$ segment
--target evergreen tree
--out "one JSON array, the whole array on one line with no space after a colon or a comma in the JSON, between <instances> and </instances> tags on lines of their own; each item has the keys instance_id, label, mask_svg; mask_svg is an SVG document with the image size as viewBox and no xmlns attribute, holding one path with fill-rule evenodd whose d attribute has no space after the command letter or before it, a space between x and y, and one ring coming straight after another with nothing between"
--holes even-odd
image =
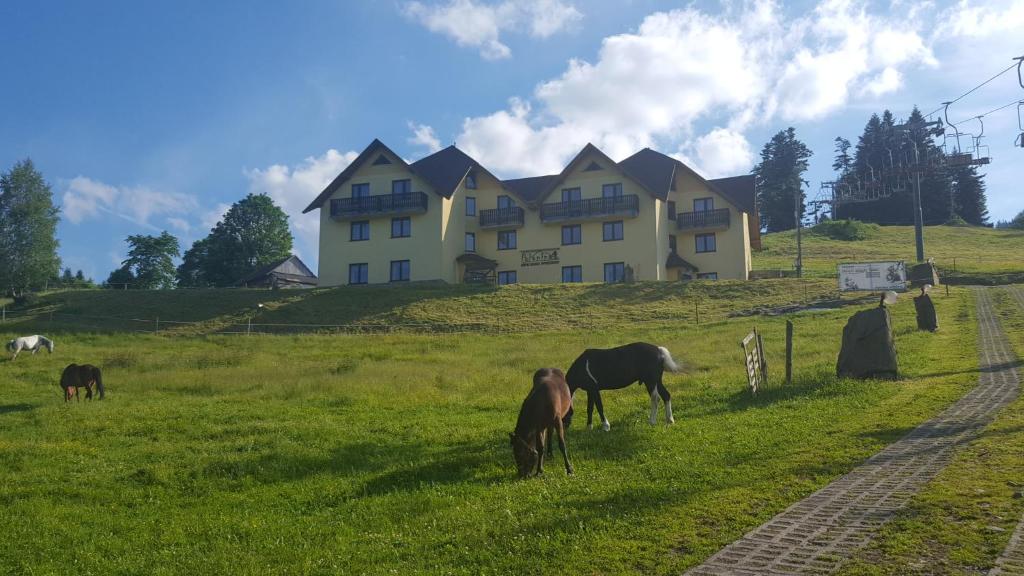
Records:
<instances>
[{"instance_id":1,"label":"evergreen tree","mask_svg":"<svg viewBox=\"0 0 1024 576\"><path fill-rule=\"evenodd\" d=\"M768 232L794 229L797 221L795 212L799 198L799 218L802 219L805 209L803 189L805 182L801 177L808 167L808 160L813 153L796 137L794 128L791 127L774 135L761 151L761 162L755 166L752 172L758 179L758 204L763 224Z\"/></svg>"},{"instance_id":2,"label":"evergreen tree","mask_svg":"<svg viewBox=\"0 0 1024 576\"><path fill-rule=\"evenodd\" d=\"M71 287L74 283L74 277L72 273L70 268L65 268L61 277L60 282L63 287Z\"/></svg>"},{"instance_id":3,"label":"evergreen tree","mask_svg":"<svg viewBox=\"0 0 1024 576\"><path fill-rule=\"evenodd\" d=\"M222 221L218 222L207 237L196 242L186 253L183 261L177 272L179 282L186 286L235 286L258 268L290 256L293 240L287 221L288 216L265 194L250 194L232 205Z\"/></svg>"},{"instance_id":4,"label":"evergreen tree","mask_svg":"<svg viewBox=\"0 0 1024 576\"><path fill-rule=\"evenodd\" d=\"M120 270L124 269L129 272L131 280L123 280L133 282L134 288L145 289L168 289L174 287L175 273L173 258L179 256L180 252L178 240L167 232L163 231L160 236L138 235L128 236L127 241L130 247L127 259L122 262L122 268L114 273L126 276Z\"/></svg>"},{"instance_id":5,"label":"evergreen tree","mask_svg":"<svg viewBox=\"0 0 1024 576\"><path fill-rule=\"evenodd\" d=\"M28 290L41 288L60 272L60 261L57 252L56 226L59 219L59 209L53 205L51 189L29 159L16 164L10 171L0 174L0 287L3 291L16 295Z\"/></svg>"},{"instance_id":6,"label":"evergreen tree","mask_svg":"<svg viewBox=\"0 0 1024 576\"><path fill-rule=\"evenodd\" d=\"M86 283L87 281L81 269L78 269L75 275L75 280L79 282Z\"/></svg>"},{"instance_id":7,"label":"evergreen tree","mask_svg":"<svg viewBox=\"0 0 1024 576\"><path fill-rule=\"evenodd\" d=\"M116 289L129 288L135 288L135 278L129 266L123 264L121 267L111 272L111 273L105 283L107 287Z\"/></svg>"},{"instance_id":8,"label":"evergreen tree","mask_svg":"<svg viewBox=\"0 0 1024 576\"><path fill-rule=\"evenodd\" d=\"M836 137L834 141L835 143L835 154L834 161L831 168L838 174L840 179L847 177L853 168L853 158L849 153L851 144L847 139L840 137Z\"/></svg>"},{"instance_id":9,"label":"evergreen tree","mask_svg":"<svg viewBox=\"0 0 1024 576\"><path fill-rule=\"evenodd\" d=\"M988 216L986 194L986 187L982 175L978 174L976 166L958 166L950 169L950 174L953 184L954 207L956 214L968 223L981 226L988 225Z\"/></svg>"}]
</instances>

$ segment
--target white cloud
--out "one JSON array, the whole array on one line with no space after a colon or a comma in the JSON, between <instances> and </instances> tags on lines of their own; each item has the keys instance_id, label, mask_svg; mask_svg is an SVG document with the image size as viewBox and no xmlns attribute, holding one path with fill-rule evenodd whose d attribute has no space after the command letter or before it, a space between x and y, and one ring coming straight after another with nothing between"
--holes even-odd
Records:
<instances>
[{"instance_id":1,"label":"white cloud","mask_svg":"<svg viewBox=\"0 0 1024 576\"><path fill-rule=\"evenodd\" d=\"M230 205L226 203L218 203L215 207L204 212L200 217L200 222L204 229L211 230L216 224L222 220L224 216L230 208Z\"/></svg>"},{"instance_id":2,"label":"white cloud","mask_svg":"<svg viewBox=\"0 0 1024 576\"><path fill-rule=\"evenodd\" d=\"M324 155L317 157L308 157L301 163L293 167L277 164L261 169L246 170L245 174L249 181L249 191L253 193L267 193L289 216L289 223L296 238L296 252L308 256L306 264L315 268L318 250L319 212L315 211L308 214L301 213L317 195L343 170L359 155L352 151L342 153L330 148Z\"/></svg>"},{"instance_id":3,"label":"white cloud","mask_svg":"<svg viewBox=\"0 0 1024 576\"><path fill-rule=\"evenodd\" d=\"M511 176L555 172L587 142L592 142L617 160L645 146L680 148L676 154L692 158L706 174L719 174L727 170L745 171L754 159L743 132L776 121L817 120L846 106L851 98L886 93L901 87L903 68L938 64L920 30L926 25L900 16L921 11L917 4L893 4L885 17L871 14L863 1L825 0L812 11L787 19L779 5L769 0L752 0L739 6L727 4L722 14L713 14L691 7L648 15L636 31L606 37L594 62L573 59L560 76L540 83L530 99L513 98L506 109L464 120L457 139L460 147L497 172ZM723 126L698 137L698 123Z\"/></svg>"},{"instance_id":4,"label":"white cloud","mask_svg":"<svg viewBox=\"0 0 1024 576\"><path fill-rule=\"evenodd\" d=\"M404 15L418 22L433 32L440 33L454 40L458 45L478 48L482 57L492 60L511 57L511 49L501 41L500 36L503 31L524 31L537 38L545 38L565 29L582 18L582 14L571 4L558 0L505 0L501 2L488 3L478 0L449 0L445 3L428 5L418 1L407 2L401 9Z\"/></svg>"},{"instance_id":5,"label":"white cloud","mask_svg":"<svg viewBox=\"0 0 1024 576\"><path fill-rule=\"evenodd\" d=\"M192 227L190 223L186 220L182 218L173 217L169 217L165 219L169 225L180 232L185 234L189 233Z\"/></svg>"},{"instance_id":6,"label":"white cloud","mask_svg":"<svg viewBox=\"0 0 1024 576\"><path fill-rule=\"evenodd\" d=\"M966 0L962 0L945 12L941 20L936 35L951 34L958 37L985 37L1008 32L1020 32L1024 27L1024 0L990 0L973 4ZM1015 37L1019 43L1019 33Z\"/></svg>"},{"instance_id":7,"label":"white cloud","mask_svg":"<svg viewBox=\"0 0 1024 576\"><path fill-rule=\"evenodd\" d=\"M441 149L441 142L436 136L432 127L428 125L420 124L409 122L408 126L413 135L412 137L408 138L407 142L415 146L425 147L431 153L435 152Z\"/></svg>"},{"instance_id":8,"label":"white cloud","mask_svg":"<svg viewBox=\"0 0 1024 576\"><path fill-rule=\"evenodd\" d=\"M149 220L155 216L177 215L186 214L197 207L195 196L174 192L158 191L142 186L130 187L114 186L82 176L78 176L70 181L62 199L62 212L71 222L78 224L84 220L97 217L101 212L112 214L151 229L158 229Z\"/></svg>"}]
</instances>

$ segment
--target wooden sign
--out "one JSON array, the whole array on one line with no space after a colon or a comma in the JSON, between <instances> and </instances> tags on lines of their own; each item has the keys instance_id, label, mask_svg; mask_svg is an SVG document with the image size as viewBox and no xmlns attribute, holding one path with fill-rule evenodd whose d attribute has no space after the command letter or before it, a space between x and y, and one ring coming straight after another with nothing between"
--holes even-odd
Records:
<instances>
[{"instance_id":1,"label":"wooden sign","mask_svg":"<svg viewBox=\"0 0 1024 576\"><path fill-rule=\"evenodd\" d=\"M748 381L748 385L753 395L756 395L758 388L767 385L768 376L767 373L767 364L763 349L763 343L760 334L755 329L742 340L741 344L744 354L744 360Z\"/></svg>"},{"instance_id":2,"label":"wooden sign","mask_svg":"<svg viewBox=\"0 0 1024 576\"><path fill-rule=\"evenodd\" d=\"M521 267L553 264L559 263L559 256L557 247L552 249L547 249L527 250L521 251Z\"/></svg>"}]
</instances>

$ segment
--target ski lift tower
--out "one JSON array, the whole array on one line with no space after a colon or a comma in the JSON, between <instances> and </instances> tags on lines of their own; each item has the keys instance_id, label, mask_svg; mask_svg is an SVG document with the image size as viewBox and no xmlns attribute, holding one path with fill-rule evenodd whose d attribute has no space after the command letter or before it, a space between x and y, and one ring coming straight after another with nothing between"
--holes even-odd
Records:
<instances>
[{"instance_id":1,"label":"ski lift tower","mask_svg":"<svg viewBox=\"0 0 1024 576\"><path fill-rule=\"evenodd\" d=\"M923 220L921 201L921 175L926 166L922 162L917 144L910 136L911 127L905 123L894 126L895 130L909 139L913 147L912 155L908 163L908 169L913 175L913 210L915 233L916 257L918 263L924 262ZM940 120L923 123L924 135L932 137L946 133Z\"/></svg>"}]
</instances>

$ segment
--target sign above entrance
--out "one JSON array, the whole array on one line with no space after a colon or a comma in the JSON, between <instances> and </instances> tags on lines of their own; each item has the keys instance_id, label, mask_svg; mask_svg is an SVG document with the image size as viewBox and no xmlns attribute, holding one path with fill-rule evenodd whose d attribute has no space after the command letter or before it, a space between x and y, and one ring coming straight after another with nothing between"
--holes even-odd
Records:
<instances>
[{"instance_id":1,"label":"sign above entrance","mask_svg":"<svg viewBox=\"0 0 1024 576\"><path fill-rule=\"evenodd\" d=\"M554 264L559 263L558 248L549 249L527 250L521 251L521 266L525 267L532 266Z\"/></svg>"}]
</instances>

